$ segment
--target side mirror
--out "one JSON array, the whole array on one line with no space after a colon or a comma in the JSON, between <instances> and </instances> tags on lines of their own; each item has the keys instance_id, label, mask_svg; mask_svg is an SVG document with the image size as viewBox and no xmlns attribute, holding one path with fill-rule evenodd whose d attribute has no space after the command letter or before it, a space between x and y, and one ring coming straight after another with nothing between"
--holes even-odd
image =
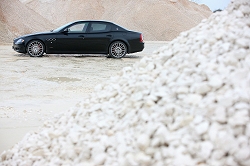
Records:
<instances>
[{"instance_id":1,"label":"side mirror","mask_svg":"<svg viewBox=\"0 0 250 166\"><path fill-rule=\"evenodd\" d=\"M64 29L63 33L66 34L71 30L69 28L65 28L67 29Z\"/></svg>"}]
</instances>

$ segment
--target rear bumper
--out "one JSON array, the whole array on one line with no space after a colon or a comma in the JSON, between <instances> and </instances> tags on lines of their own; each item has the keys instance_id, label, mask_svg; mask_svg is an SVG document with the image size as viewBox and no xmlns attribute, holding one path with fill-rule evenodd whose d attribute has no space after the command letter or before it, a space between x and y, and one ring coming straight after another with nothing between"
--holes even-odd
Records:
<instances>
[{"instance_id":1,"label":"rear bumper","mask_svg":"<svg viewBox=\"0 0 250 166\"><path fill-rule=\"evenodd\" d=\"M25 48L26 47L22 44L13 44L12 49L17 52L22 53L26 53Z\"/></svg>"},{"instance_id":2,"label":"rear bumper","mask_svg":"<svg viewBox=\"0 0 250 166\"><path fill-rule=\"evenodd\" d=\"M129 53L133 53L142 51L144 48L144 43L142 42L138 43L135 44L134 42Z\"/></svg>"}]
</instances>

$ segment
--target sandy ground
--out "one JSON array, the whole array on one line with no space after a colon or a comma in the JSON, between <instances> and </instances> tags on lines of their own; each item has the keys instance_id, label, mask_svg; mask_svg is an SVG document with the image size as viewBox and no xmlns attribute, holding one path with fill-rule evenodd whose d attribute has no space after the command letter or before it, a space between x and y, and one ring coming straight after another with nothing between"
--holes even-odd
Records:
<instances>
[{"instance_id":1,"label":"sandy ground","mask_svg":"<svg viewBox=\"0 0 250 166\"><path fill-rule=\"evenodd\" d=\"M12 50L11 44L1 44L0 47L0 128L0 153L10 148L16 143L21 140L24 135L28 132L37 130L42 125L44 121L51 119L55 114L66 111L81 101L83 97L92 92L94 87L98 84L106 80L120 72L123 67L131 66L145 55L150 54L156 49L167 43L165 42L154 42L145 42L145 48L142 52L128 55L121 59L115 59L107 58L103 55L46 55L41 58L32 58L23 54L19 54Z\"/></svg>"}]
</instances>

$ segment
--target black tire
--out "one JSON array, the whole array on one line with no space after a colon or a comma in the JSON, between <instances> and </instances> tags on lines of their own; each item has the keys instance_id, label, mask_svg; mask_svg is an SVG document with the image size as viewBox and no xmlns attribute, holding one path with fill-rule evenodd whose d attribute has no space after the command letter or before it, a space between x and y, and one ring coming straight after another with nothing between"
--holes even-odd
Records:
<instances>
[{"instance_id":1,"label":"black tire","mask_svg":"<svg viewBox=\"0 0 250 166\"><path fill-rule=\"evenodd\" d=\"M43 56L43 55L45 51L45 47L43 43L41 41L37 40L32 40L34 41L29 42L26 49L28 54L32 57L39 57Z\"/></svg>"},{"instance_id":2,"label":"black tire","mask_svg":"<svg viewBox=\"0 0 250 166\"><path fill-rule=\"evenodd\" d=\"M127 48L126 44L120 41L116 41L112 43L109 48L109 56L113 58L121 58L125 56L127 52Z\"/></svg>"}]
</instances>

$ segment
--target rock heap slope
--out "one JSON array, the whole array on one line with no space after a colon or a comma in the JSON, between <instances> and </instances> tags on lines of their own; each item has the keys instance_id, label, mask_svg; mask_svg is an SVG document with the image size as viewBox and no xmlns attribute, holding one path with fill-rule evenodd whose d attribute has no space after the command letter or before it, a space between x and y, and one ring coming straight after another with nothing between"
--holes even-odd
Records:
<instances>
[{"instance_id":1,"label":"rock heap slope","mask_svg":"<svg viewBox=\"0 0 250 166\"><path fill-rule=\"evenodd\" d=\"M5 0L1 0L0 3L0 32L4 32L0 34L0 36L1 42L5 42L9 43L13 42L13 38L14 38L20 35L23 35L31 33L44 31L48 31L56 27L58 27L57 26L39 14L33 11L35 10L28 8L22 3L18 0L11 0L13 1Z\"/></svg>"},{"instance_id":2,"label":"rock heap slope","mask_svg":"<svg viewBox=\"0 0 250 166\"><path fill-rule=\"evenodd\" d=\"M119 75L96 87L94 93L69 111L61 115L57 115L53 121L46 122L39 132L27 134L23 139L11 149L2 153L0 158L2 165L86 165L153 166L169 165L176 166L183 165L187 166L200 165L204 166L211 165L246 166L250 165L250 121L249 117L250 109L250 44L250 2L246 0L233 0L227 10L215 13L209 18L190 30L182 33L167 45L158 50L152 55L143 58L132 67L124 68Z\"/></svg>"}]
</instances>

